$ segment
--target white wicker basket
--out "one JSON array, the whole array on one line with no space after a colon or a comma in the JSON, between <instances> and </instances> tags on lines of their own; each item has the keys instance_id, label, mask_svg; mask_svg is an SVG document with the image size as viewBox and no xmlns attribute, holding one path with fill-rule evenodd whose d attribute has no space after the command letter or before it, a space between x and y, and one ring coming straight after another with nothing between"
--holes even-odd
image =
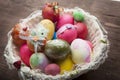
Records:
<instances>
[{"instance_id":1,"label":"white wicker basket","mask_svg":"<svg viewBox=\"0 0 120 80\"><path fill-rule=\"evenodd\" d=\"M84 11L84 10L77 7L76 7L72 9L65 9L65 11L72 11L77 10L82 11L85 17L85 22L88 28L88 34L89 32L88 39L89 40L93 43L94 48L93 49L93 54L92 54L90 63L88 63L84 65L80 66L82 65L76 65L76 66L75 70L71 71L72 72L67 72L62 75L50 76L52 75L47 75L43 73L42 73L38 70L32 70L28 67L24 65L22 65L20 70L18 72L21 78L21 80L59 80L72 79L79 76L84 73L88 72L90 70L97 69L101 63L103 63L107 57L107 55L109 48L109 43L107 37L107 33L106 31L102 26L99 21L95 16L91 15L87 12ZM15 46L12 42L12 39L11 34L10 36L12 29L8 34L8 43L5 49L4 55L8 65L9 65L9 68L12 69L14 68L12 64L17 60L21 59L20 58L17 54L19 53L16 51L16 47ZM39 22L42 18L41 14L41 10L40 10L33 12L31 15L24 19L20 20L21 23L26 23L30 26L31 25L33 25Z\"/></svg>"}]
</instances>

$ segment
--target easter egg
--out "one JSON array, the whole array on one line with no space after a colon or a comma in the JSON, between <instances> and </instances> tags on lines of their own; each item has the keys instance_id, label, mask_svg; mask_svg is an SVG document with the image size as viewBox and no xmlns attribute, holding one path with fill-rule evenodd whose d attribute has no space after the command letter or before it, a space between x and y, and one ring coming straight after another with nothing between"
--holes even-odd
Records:
<instances>
[{"instance_id":1,"label":"easter egg","mask_svg":"<svg viewBox=\"0 0 120 80\"><path fill-rule=\"evenodd\" d=\"M65 59L58 62L57 62L60 67L61 71L59 72L62 74L66 71L67 72L72 70L74 65L73 61L72 60L70 55L68 55Z\"/></svg>"},{"instance_id":2,"label":"easter egg","mask_svg":"<svg viewBox=\"0 0 120 80\"><path fill-rule=\"evenodd\" d=\"M84 16L82 12L78 11L73 11L74 20L79 22L80 21L84 21Z\"/></svg>"},{"instance_id":3,"label":"easter egg","mask_svg":"<svg viewBox=\"0 0 120 80\"><path fill-rule=\"evenodd\" d=\"M60 73L60 69L59 65L58 65L54 63L50 64L45 67L45 73L49 75L53 75L54 76Z\"/></svg>"},{"instance_id":4,"label":"easter egg","mask_svg":"<svg viewBox=\"0 0 120 80\"><path fill-rule=\"evenodd\" d=\"M71 44L71 45L72 59L74 63L79 64L83 63L87 63L91 61L90 60L91 49L87 42L85 40L79 39L75 39Z\"/></svg>"},{"instance_id":5,"label":"easter egg","mask_svg":"<svg viewBox=\"0 0 120 80\"><path fill-rule=\"evenodd\" d=\"M54 34L53 39L57 39L57 36L55 31Z\"/></svg>"},{"instance_id":6,"label":"easter egg","mask_svg":"<svg viewBox=\"0 0 120 80\"><path fill-rule=\"evenodd\" d=\"M46 45L45 46L45 53L48 57L49 58L52 60L61 60L66 58L66 57L70 52L70 46L66 41L58 39L54 39L56 40L51 40L47 41Z\"/></svg>"},{"instance_id":7,"label":"easter egg","mask_svg":"<svg viewBox=\"0 0 120 80\"><path fill-rule=\"evenodd\" d=\"M84 23L80 22L78 23L77 24L76 22L75 27L77 31L77 37L79 38L86 39L87 35L88 35L88 31L87 27Z\"/></svg>"},{"instance_id":8,"label":"easter egg","mask_svg":"<svg viewBox=\"0 0 120 80\"><path fill-rule=\"evenodd\" d=\"M51 21L47 19L42 19L44 20L41 20L40 24L42 24L48 31L47 38L46 36L47 40L51 40L53 37L55 29L54 23Z\"/></svg>"},{"instance_id":9,"label":"easter egg","mask_svg":"<svg viewBox=\"0 0 120 80\"><path fill-rule=\"evenodd\" d=\"M44 19L49 19L54 22L58 21L59 16L59 12L58 7L59 9L57 2L55 5L52 3L46 3L43 7L42 11L42 15Z\"/></svg>"},{"instance_id":10,"label":"easter egg","mask_svg":"<svg viewBox=\"0 0 120 80\"><path fill-rule=\"evenodd\" d=\"M21 46L20 51L20 55L21 59L24 63L25 64L28 66L30 66L29 60L32 54L32 53L29 49L27 45L28 44L25 44Z\"/></svg>"},{"instance_id":11,"label":"easter egg","mask_svg":"<svg viewBox=\"0 0 120 80\"><path fill-rule=\"evenodd\" d=\"M77 31L74 26L75 25L70 24L66 24L62 26L57 32L57 37L58 39L62 39L68 42L69 43L70 43L75 39L77 38Z\"/></svg>"},{"instance_id":12,"label":"easter egg","mask_svg":"<svg viewBox=\"0 0 120 80\"><path fill-rule=\"evenodd\" d=\"M49 62L46 56L42 53L36 53L32 54L32 56L30 58L30 64L31 68L36 69L42 69L40 70L44 72L45 68L49 63Z\"/></svg>"},{"instance_id":13,"label":"easter egg","mask_svg":"<svg viewBox=\"0 0 120 80\"><path fill-rule=\"evenodd\" d=\"M21 25L20 24L16 24L12 31L12 33L11 33L14 44L18 46L19 47L25 43L26 41L20 38L19 36L20 32L22 29Z\"/></svg>"},{"instance_id":14,"label":"easter egg","mask_svg":"<svg viewBox=\"0 0 120 80\"><path fill-rule=\"evenodd\" d=\"M74 19L72 15L73 14L67 13L62 13L64 14L60 15L56 28L57 30L62 26L65 24L74 24Z\"/></svg>"}]
</instances>

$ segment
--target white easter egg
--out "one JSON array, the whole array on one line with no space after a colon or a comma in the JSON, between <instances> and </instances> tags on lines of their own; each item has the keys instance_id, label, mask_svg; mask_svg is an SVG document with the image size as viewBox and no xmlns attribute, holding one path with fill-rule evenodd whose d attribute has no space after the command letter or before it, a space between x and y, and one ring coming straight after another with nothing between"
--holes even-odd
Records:
<instances>
[{"instance_id":1,"label":"white easter egg","mask_svg":"<svg viewBox=\"0 0 120 80\"><path fill-rule=\"evenodd\" d=\"M91 49L87 42L85 40L79 39L75 39L71 44L71 49L73 62L77 64L85 63L86 62L90 62L90 57Z\"/></svg>"}]
</instances>

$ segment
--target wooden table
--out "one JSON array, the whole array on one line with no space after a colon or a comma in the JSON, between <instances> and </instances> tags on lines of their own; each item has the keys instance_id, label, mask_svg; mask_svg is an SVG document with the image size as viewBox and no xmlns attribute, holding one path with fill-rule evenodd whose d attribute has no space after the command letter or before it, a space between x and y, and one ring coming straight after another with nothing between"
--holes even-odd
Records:
<instances>
[{"instance_id":1,"label":"wooden table","mask_svg":"<svg viewBox=\"0 0 120 80\"><path fill-rule=\"evenodd\" d=\"M80 80L120 80L120 2L113 1L109 0L56 0L57 1L58 1L61 6L66 7L72 8L76 6L80 7L94 15L99 19L104 26L107 31L108 31L108 35L110 43L110 50L108 54L109 57L106 59L105 63L101 65L98 69L93 71L90 71L87 73L75 79ZM7 34L8 32L19 20L20 19L27 17L29 14L35 10L40 9L43 4L48 1L49 2L51 2L56 1L54 0L16 0L0 0L0 80L19 80L19 78L17 74L17 71L13 70L9 70L7 65L3 56L3 52L7 43Z\"/></svg>"}]
</instances>

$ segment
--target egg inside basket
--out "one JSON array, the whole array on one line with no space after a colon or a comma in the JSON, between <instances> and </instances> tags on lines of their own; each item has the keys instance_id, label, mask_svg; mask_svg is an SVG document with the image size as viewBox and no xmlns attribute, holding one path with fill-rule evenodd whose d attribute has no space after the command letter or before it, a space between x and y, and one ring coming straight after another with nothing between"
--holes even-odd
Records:
<instances>
[{"instance_id":1,"label":"egg inside basket","mask_svg":"<svg viewBox=\"0 0 120 80\"><path fill-rule=\"evenodd\" d=\"M24 80L32 79L35 80L59 80L72 79L79 76L84 73L88 72L89 70L93 70L98 68L100 64L104 62L107 57L107 53L109 48L109 43L107 37L107 33L106 31L100 23L98 19L94 16L86 12L82 9L77 7L71 9L66 8L65 7L64 12L70 12L79 11L84 15L84 19L83 23L87 25L88 32L86 40L91 42L93 47L92 48L88 47L83 47L87 45L88 45L86 41L79 38L77 38L71 41L66 42L65 40L57 39L63 35L64 34L66 29L72 29L72 28L70 24L64 26L68 26L67 27L60 30L61 31L57 30L52 31L54 27L50 27L56 25L56 23L52 24L49 20L45 23L42 22L43 18L42 14L42 10L39 10L35 11L25 19L21 19L19 23L22 27L22 31L20 31L20 33L19 37L22 39L24 44L24 40L27 40L23 46L24 47L19 47L14 44L14 40L11 34L12 34L13 29L11 29L8 33L8 41L4 54L5 58L10 69L15 69L17 68L20 78ZM73 31L69 40L72 39L72 34L73 36L77 33L73 33L76 31ZM50 68L54 68L54 69L53 72L50 73L49 69L53 70ZM28 44L31 50L29 51L27 46L25 45ZM30 59L29 63L25 61L29 58L31 58ZM52 25L49 27L43 27L47 25L49 25L47 24ZM82 57L80 56L82 52L85 52L85 54L82 54ZM29 54L24 54L25 50ZM40 63L40 65L36 67L37 63ZM63 57L64 58L63 63L61 62ZM19 44L20 41L18 39L17 43ZM48 65L48 69L44 67L46 67L46 65ZM32 43L36 43L35 44L31 46ZM75 54L78 52L80 54ZM39 35L40 36L35 36L35 35ZM21 60L21 59L25 59L26 60ZM53 36L54 34L54 38L52 38ZM56 72L54 70L56 70L58 71ZM88 53L90 53L91 54L86 54ZM53 65L50 65L48 64L52 64ZM60 69L63 71L58 70ZM56 75L49 75L54 74ZM52 37L49 36L53 35L52 36ZM29 57L33 56L32 57L32 58ZM59 69L55 69L58 68L60 68ZM56 74L58 72L59 74ZM61 34L60 36L58 35ZM63 49L58 49L61 48ZM85 56L87 55L88 57Z\"/></svg>"}]
</instances>

